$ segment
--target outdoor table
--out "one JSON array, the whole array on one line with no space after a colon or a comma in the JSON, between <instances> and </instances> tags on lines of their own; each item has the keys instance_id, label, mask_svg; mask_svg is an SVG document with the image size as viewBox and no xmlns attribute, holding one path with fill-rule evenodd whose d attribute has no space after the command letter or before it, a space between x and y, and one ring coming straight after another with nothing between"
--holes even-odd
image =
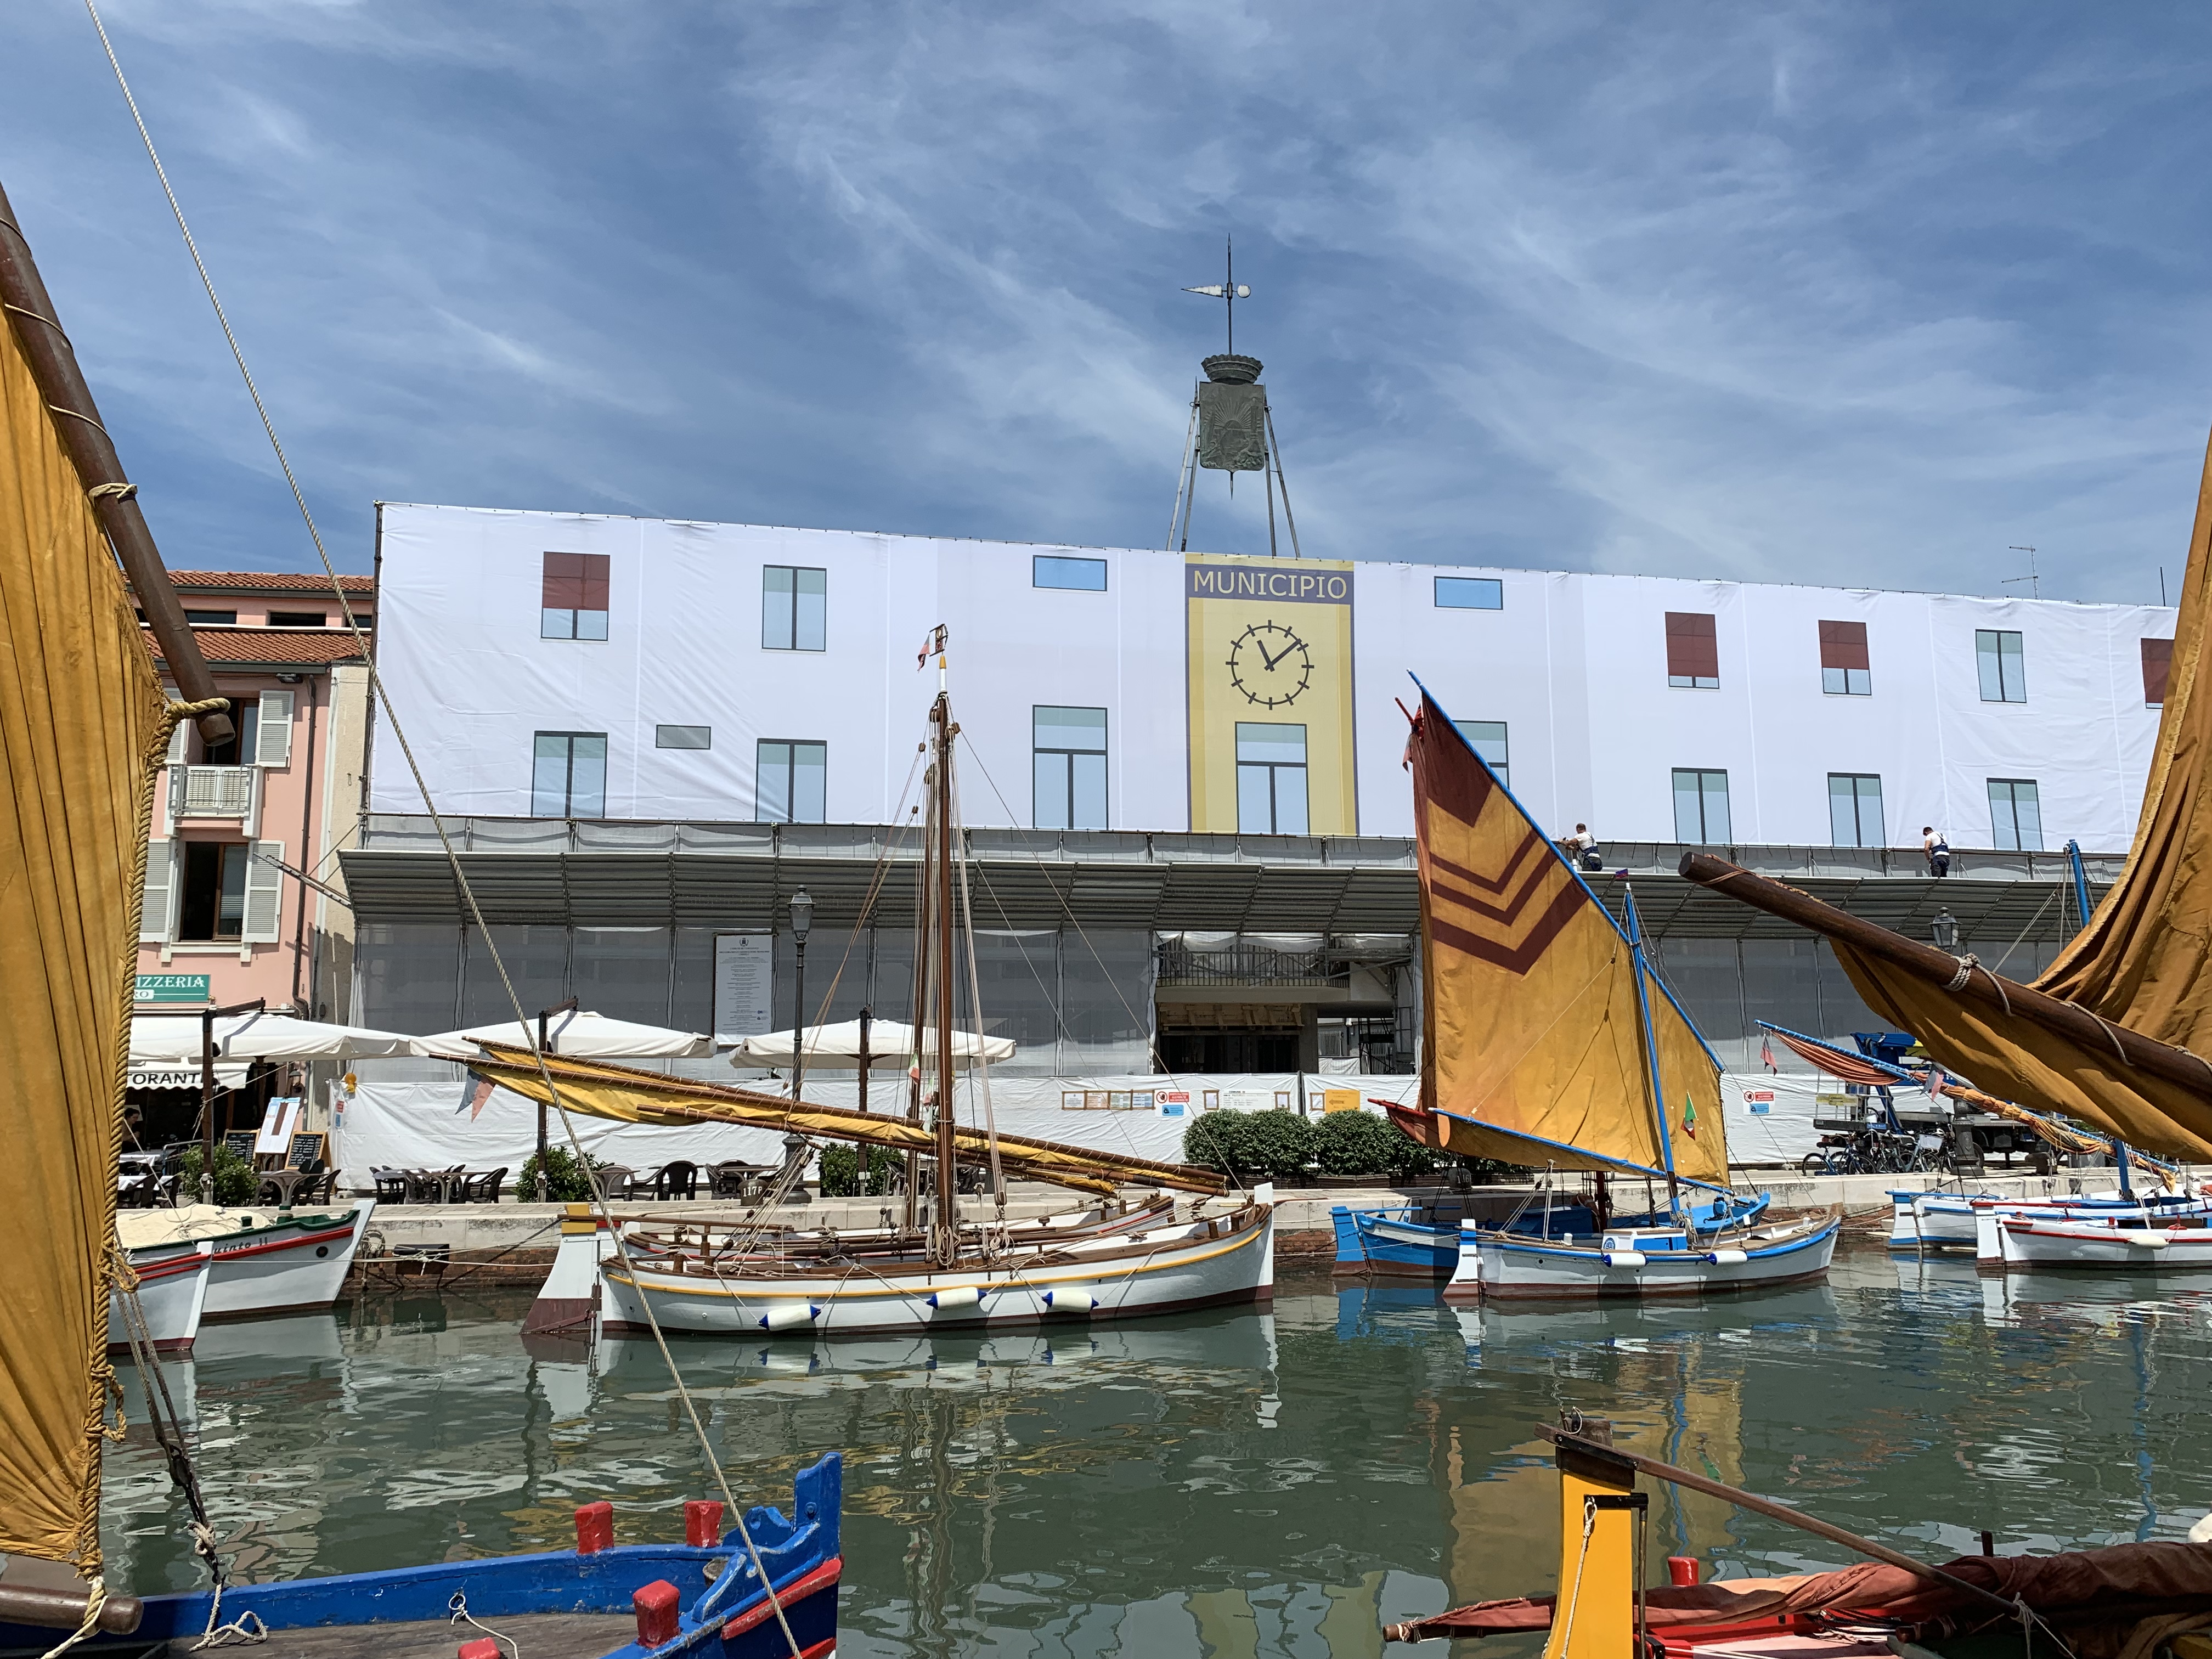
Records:
<instances>
[{"instance_id":1,"label":"outdoor table","mask_svg":"<svg viewBox=\"0 0 2212 1659\"><path fill-rule=\"evenodd\" d=\"M286 1167L262 1172L258 1176L257 1197L261 1188L274 1186L277 1192L279 1210L292 1209L295 1192L300 1182L308 1177L308 1172L303 1170Z\"/></svg>"}]
</instances>

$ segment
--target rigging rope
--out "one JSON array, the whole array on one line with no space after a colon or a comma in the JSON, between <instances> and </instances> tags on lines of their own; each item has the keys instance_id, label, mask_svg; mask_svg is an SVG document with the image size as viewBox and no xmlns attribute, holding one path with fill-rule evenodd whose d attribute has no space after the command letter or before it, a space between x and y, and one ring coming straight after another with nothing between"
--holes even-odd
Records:
<instances>
[{"instance_id":1,"label":"rigging rope","mask_svg":"<svg viewBox=\"0 0 2212 1659\"><path fill-rule=\"evenodd\" d=\"M635 1270L622 1230L614 1226L602 1188L544 1058L536 1035L488 925L368 646L366 633L355 613L222 305L95 4L97 0L85 0L87 9L221 327L362 659L376 702L381 706L436 834L463 902L480 933L560 1119L579 1168L585 1172L597 1211L610 1230L618 1258L635 1285ZM707 1464L735 1524L793 1658L800 1659L802 1650L792 1629L781 1596L769 1580L742 1508L738 1504L690 1392L676 1364L650 1298L641 1289L636 1297Z\"/></svg>"}]
</instances>

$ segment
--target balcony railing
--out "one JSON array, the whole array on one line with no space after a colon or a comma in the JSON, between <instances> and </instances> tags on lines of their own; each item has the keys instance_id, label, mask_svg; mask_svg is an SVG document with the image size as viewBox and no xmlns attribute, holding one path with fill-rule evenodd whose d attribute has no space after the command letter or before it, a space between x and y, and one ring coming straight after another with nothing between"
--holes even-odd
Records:
<instances>
[{"instance_id":1,"label":"balcony railing","mask_svg":"<svg viewBox=\"0 0 2212 1659\"><path fill-rule=\"evenodd\" d=\"M244 817L251 814L257 769L252 766L174 765L169 770L169 810L172 818Z\"/></svg>"}]
</instances>

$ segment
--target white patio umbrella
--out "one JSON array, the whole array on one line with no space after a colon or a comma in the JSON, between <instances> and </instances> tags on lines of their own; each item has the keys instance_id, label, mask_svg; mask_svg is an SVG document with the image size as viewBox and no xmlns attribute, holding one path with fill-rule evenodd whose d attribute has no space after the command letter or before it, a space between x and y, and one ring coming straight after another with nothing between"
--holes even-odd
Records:
<instances>
[{"instance_id":1,"label":"white patio umbrella","mask_svg":"<svg viewBox=\"0 0 2212 1659\"><path fill-rule=\"evenodd\" d=\"M860 1022L857 1020L807 1028L804 1059L808 1072L858 1070L861 1034ZM866 1034L869 1070L906 1067L916 1052L913 1026L888 1019L871 1019ZM746 1037L730 1054L731 1065L741 1067L787 1067L793 1065L797 1032L788 1030ZM1013 1040L1001 1037L980 1037L972 1032L957 1031L952 1036L956 1066L972 1064L978 1055L993 1064L1012 1058L1017 1050ZM924 1029L920 1047L926 1058L935 1054L938 1036L933 1029Z\"/></svg>"},{"instance_id":2,"label":"white patio umbrella","mask_svg":"<svg viewBox=\"0 0 2212 1659\"><path fill-rule=\"evenodd\" d=\"M403 1034L306 1019L285 1012L258 1012L219 1017L214 1023L214 1051L216 1058L234 1060L376 1058L411 1054L415 1039ZM141 1015L132 1019L131 1059L134 1066L180 1064L197 1068L202 1060L203 1017L197 1015Z\"/></svg>"},{"instance_id":3,"label":"white patio umbrella","mask_svg":"<svg viewBox=\"0 0 2212 1659\"><path fill-rule=\"evenodd\" d=\"M570 1009L552 1014L545 1023L549 1051L570 1057L605 1059L706 1056L715 1052L711 1036L623 1021L586 1011ZM438 1058L467 1060L481 1057L478 1040L527 1048L538 1035L538 1020L532 1019L526 1028L511 1021L412 1039L414 1052Z\"/></svg>"}]
</instances>

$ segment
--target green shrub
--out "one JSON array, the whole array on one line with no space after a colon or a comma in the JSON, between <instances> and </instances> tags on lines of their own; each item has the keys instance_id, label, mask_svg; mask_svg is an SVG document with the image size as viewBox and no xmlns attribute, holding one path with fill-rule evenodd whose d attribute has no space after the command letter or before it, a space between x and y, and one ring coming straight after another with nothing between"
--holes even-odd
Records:
<instances>
[{"instance_id":1,"label":"green shrub","mask_svg":"<svg viewBox=\"0 0 2212 1659\"><path fill-rule=\"evenodd\" d=\"M543 1153L533 1152L520 1169L518 1188L520 1202L588 1202L593 1198L591 1182L568 1149L550 1146ZM592 1171L608 1168L607 1162L586 1156ZM549 1189L541 1196L537 1191L537 1184L542 1167Z\"/></svg>"},{"instance_id":2,"label":"green shrub","mask_svg":"<svg viewBox=\"0 0 2212 1659\"><path fill-rule=\"evenodd\" d=\"M1217 1169L1245 1183L1271 1181L1287 1184L1300 1179L1313 1159L1316 1133L1314 1126L1296 1112L1278 1109L1258 1112L1218 1110L1205 1114L1188 1125L1183 1139L1184 1160Z\"/></svg>"},{"instance_id":3,"label":"green shrub","mask_svg":"<svg viewBox=\"0 0 2212 1659\"><path fill-rule=\"evenodd\" d=\"M865 1176L860 1163L860 1147L835 1145L825 1147L820 1156L820 1185L823 1196L888 1195L903 1170L903 1155L884 1146L868 1146Z\"/></svg>"},{"instance_id":4,"label":"green shrub","mask_svg":"<svg viewBox=\"0 0 2212 1659\"><path fill-rule=\"evenodd\" d=\"M1315 1127L1314 1156L1322 1173L1333 1176L1381 1176L1395 1179L1427 1172L1449 1159L1416 1141L1385 1117L1362 1110L1344 1110L1326 1115Z\"/></svg>"},{"instance_id":5,"label":"green shrub","mask_svg":"<svg viewBox=\"0 0 2212 1659\"><path fill-rule=\"evenodd\" d=\"M227 1207L252 1203L259 1182L250 1164L220 1142L215 1148L215 1202ZM200 1179L206 1164L204 1148L195 1145L181 1158L181 1178L177 1194L179 1204L200 1203Z\"/></svg>"}]
</instances>

